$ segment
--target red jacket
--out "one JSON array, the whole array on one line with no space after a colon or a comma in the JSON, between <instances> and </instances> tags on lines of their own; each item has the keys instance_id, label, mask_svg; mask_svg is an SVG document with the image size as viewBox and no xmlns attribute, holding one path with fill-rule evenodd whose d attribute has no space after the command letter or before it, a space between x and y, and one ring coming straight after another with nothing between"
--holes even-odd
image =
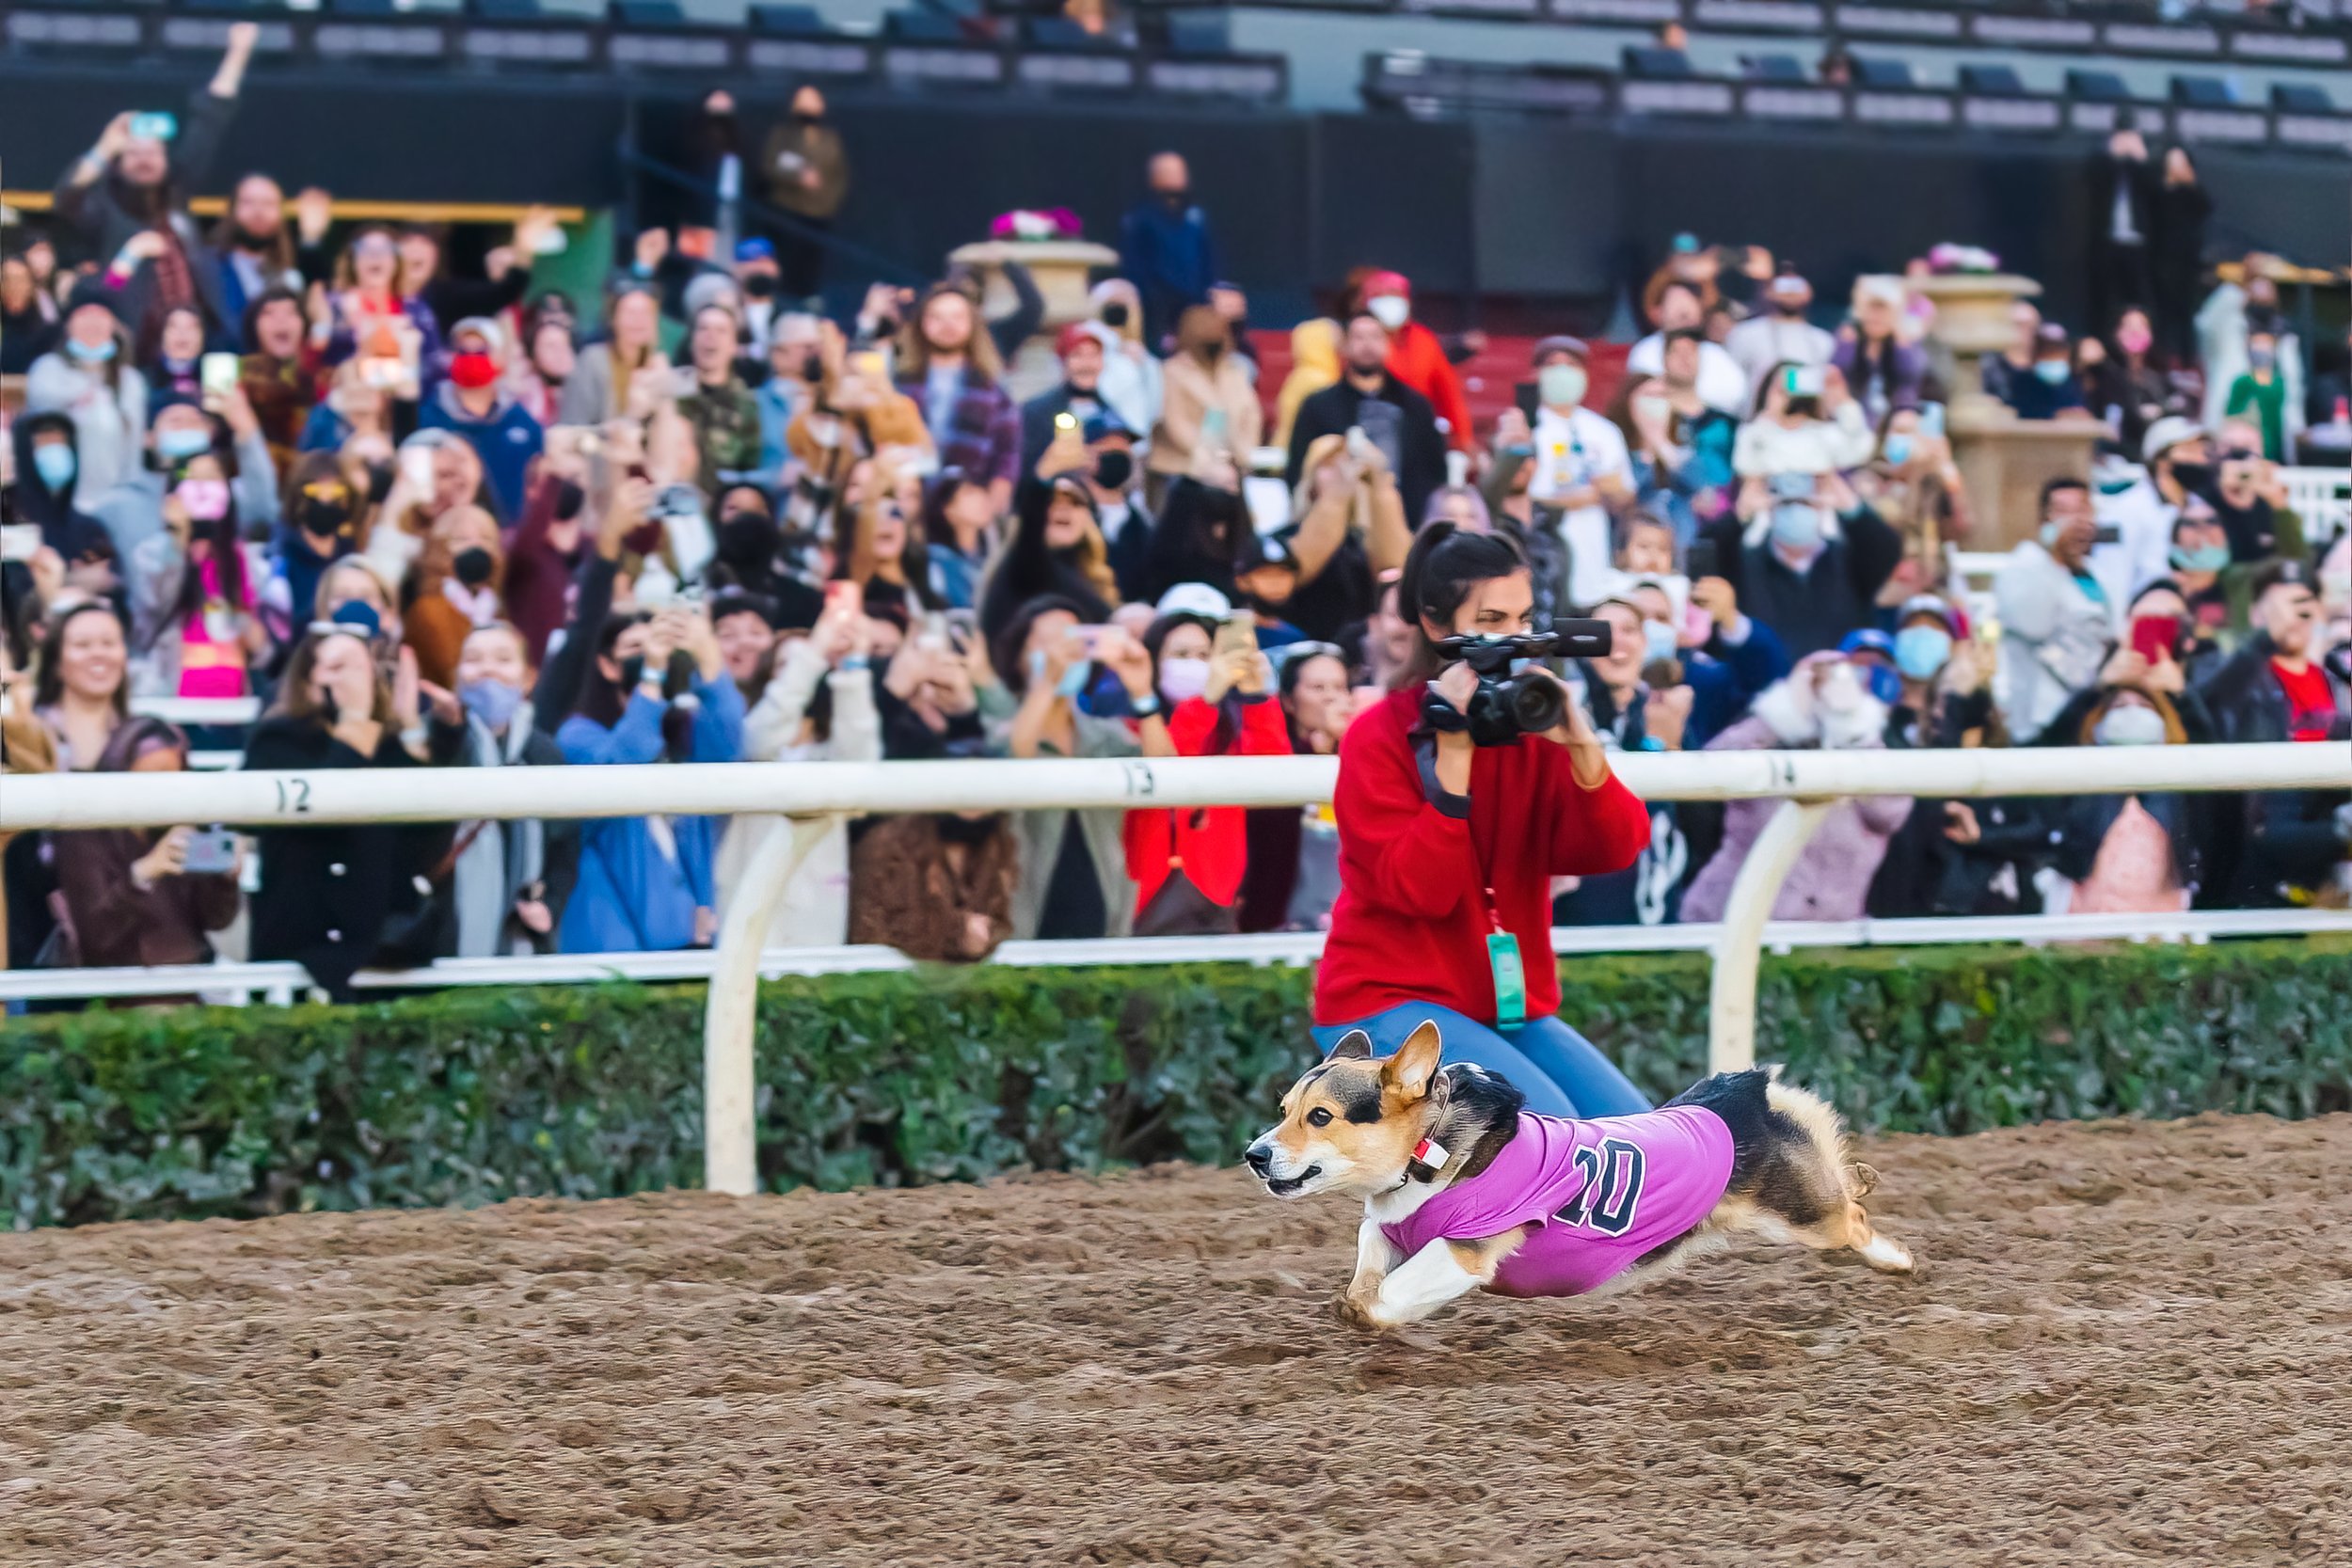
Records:
<instances>
[{"instance_id":1,"label":"red jacket","mask_svg":"<svg viewBox=\"0 0 2352 1568\"><path fill-rule=\"evenodd\" d=\"M1458 375L1436 335L1417 321L1409 321L1394 337L1386 367L1390 372L1429 400L1437 415L1449 423L1448 443L1454 450L1471 451L1471 422L1465 394ZM1419 519L1407 519L1417 528Z\"/></svg>"},{"instance_id":2,"label":"red jacket","mask_svg":"<svg viewBox=\"0 0 2352 1568\"><path fill-rule=\"evenodd\" d=\"M1179 863L1195 885L1214 902L1230 907L1237 898L1247 862L1247 810L1241 806L1130 811L1123 827L1129 874L1136 884L1136 910L1146 907L1172 869ZM1292 751L1280 704L1269 698L1243 705L1240 735L1217 754L1288 755ZM1218 721L1219 708L1196 696L1178 704L1168 717L1169 731L1180 756L1212 755L1210 743Z\"/></svg>"},{"instance_id":3,"label":"red jacket","mask_svg":"<svg viewBox=\"0 0 2352 1568\"><path fill-rule=\"evenodd\" d=\"M1496 916L1519 943L1530 1019L1552 1014L1560 1006L1556 966L1550 942L1550 877L1608 874L1631 866L1650 837L1646 806L1613 777L1589 791L1575 784L1566 750L1543 736L1475 751L1469 797L1438 797L1434 772L1425 784L1414 740L1422 692L1399 690L1356 719L1342 740L1336 802L1342 886L1316 980L1315 1019L1321 1024L1347 1023L1407 1002L1435 1003L1486 1022L1497 1016L1484 889L1491 885Z\"/></svg>"}]
</instances>

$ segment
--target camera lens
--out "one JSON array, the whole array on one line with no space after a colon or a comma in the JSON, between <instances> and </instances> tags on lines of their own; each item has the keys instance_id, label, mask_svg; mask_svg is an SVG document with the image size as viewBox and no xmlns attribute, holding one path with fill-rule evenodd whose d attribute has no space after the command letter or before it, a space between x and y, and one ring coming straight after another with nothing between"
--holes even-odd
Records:
<instances>
[{"instance_id":1,"label":"camera lens","mask_svg":"<svg viewBox=\"0 0 2352 1568\"><path fill-rule=\"evenodd\" d=\"M1513 677L1503 689L1504 710L1520 733L1541 733L1558 726L1565 718L1565 693L1556 682L1538 673L1531 672Z\"/></svg>"}]
</instances>

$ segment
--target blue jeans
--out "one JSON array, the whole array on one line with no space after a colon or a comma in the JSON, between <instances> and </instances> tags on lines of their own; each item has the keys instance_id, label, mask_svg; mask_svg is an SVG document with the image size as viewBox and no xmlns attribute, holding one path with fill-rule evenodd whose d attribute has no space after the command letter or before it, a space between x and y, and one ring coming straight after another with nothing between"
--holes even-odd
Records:
<instances>
[{"instance_id":1,"label":"blue jeans","mask_svg":"<svg viewBox=\"0 0 2352 1568\"><path fill-rule=\"evenodd\" d=\"M1527 1110L1542 1115L1569 1117L1629 1115L1652 1109L1651 1102L1589 1041L1553 1014L1502 1030L1435 1004L1410 1003L1347 1023L1316 1027L1311 1032L1327 1053L1350 1030L1361 1028L1371 1036L1375 1057L1391 1054L1422 1022L1435 1022L1441 1032L1443 1062L1470 1062L1503 1075L1525 1095Z\"/></svg>"}]
</instances>

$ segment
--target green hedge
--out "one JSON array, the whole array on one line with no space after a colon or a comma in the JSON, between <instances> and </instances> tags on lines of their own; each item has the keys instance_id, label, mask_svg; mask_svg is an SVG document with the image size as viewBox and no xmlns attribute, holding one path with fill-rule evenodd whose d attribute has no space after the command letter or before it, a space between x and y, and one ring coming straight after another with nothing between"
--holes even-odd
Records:
<instances>
[{"instance_id":1,"label":"green hedge","mask_svg":"<svg viewBox=\"0 0 2352 1568\"><path fill-rule=\"evenodd\" d=\"M477 1202L521 1195L606 1196L698 1181L701 989L616 987L458 991L355 1007L95 1011L17 1021L0 1028L0 1214L17 1225ZM1307 1060L1310 974L1295 969L1192 968L932 971L789 980L764 987L759 1044L761 1169L770 1184L838 1186L975 1179L1014 1167L1086 1169L1167 1158L1231 1160ZM1861 1128L1953 1132L2041 1118L2238 1110L2298 1117L2345 1106L2352 1079L2352 942L2313 940L2063 953L2006 948L1808 953L1766 962L1758 1054L1832 1097ZM1571 959L1563 1013L1661 1097L1696 1077L1706 1057L1707 963L1695 954Z\"/></svg>"}]
</instances>

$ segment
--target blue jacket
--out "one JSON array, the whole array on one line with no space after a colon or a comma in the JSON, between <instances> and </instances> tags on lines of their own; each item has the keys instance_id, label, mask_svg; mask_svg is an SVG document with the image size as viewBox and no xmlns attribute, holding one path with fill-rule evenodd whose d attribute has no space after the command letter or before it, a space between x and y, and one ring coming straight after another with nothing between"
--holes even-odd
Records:
<instances>
[{"instance_id":1,"label":"blue jacket","mask_svg":"<svg viewBox=\"0 0 2352 1568\"><path fill-rule=\"evenodd\" d=\"M502 390L487 418L475 418L458 403L455 385L445 380L423 400L418 422L419 429L448 429L462 436L478 454L501 523L520 519L524 503L526 476L532 460L541 452L544 443L543 426L519 403Z\"/></svg>"},{"instance_id":2,"label":"blue jacket","mask_svg":"<svg viewBox=\"0 0 2352 1568\"><path fill-rule=\"evenodd\" d=\"M1121 223L1120 274L1135 285L1142 299L1145 343L1156 352L1161 340L1173 329L1176 317L1185 306L1206 302L1210 288L1218 278L1216 246L1204 213L1195 204L1176 212L1153 197L1133 208Z\"/></svg>"},{"instance_id":3,"label":"blue jacket","mask_svg":"<svg viewBox=\"0 0 2352 1568\"><path fill-rule=\"evenodd\" d=\"M1745 716L1756 696L1793 668L1783 641L1768 626L1749 616L1747 637L1740 644L1729 643L1718 629L1702 649L1686 653L1683 660L1685 680L1693 689L1693 702L1683 737L1684 751L1700 751L1716 736Z\"/></svg>"},{"instance_id":4,"label":"blue jacket","mask_svg":"<svg viewBox=\"0 0 2352 1568\"><path fill-rule=\"evenodd\" d=\"M557 932L559 950L565 953L666 951L692 946L695 909L717 907L713 865L724 818L671 817L675 854L667 856L644 817L598 819L582 822L578 879ZM566 762L577 765L655 763L664 755L661 724L670 704L637 691L632 694L619 722L609 729L580 714L563 723L556 737ZM734 682L723 673L716 682L692 682L700 705L693 717L688 762L706 763L740 760L745 709Z\"/></svg>"}]
</instances>

